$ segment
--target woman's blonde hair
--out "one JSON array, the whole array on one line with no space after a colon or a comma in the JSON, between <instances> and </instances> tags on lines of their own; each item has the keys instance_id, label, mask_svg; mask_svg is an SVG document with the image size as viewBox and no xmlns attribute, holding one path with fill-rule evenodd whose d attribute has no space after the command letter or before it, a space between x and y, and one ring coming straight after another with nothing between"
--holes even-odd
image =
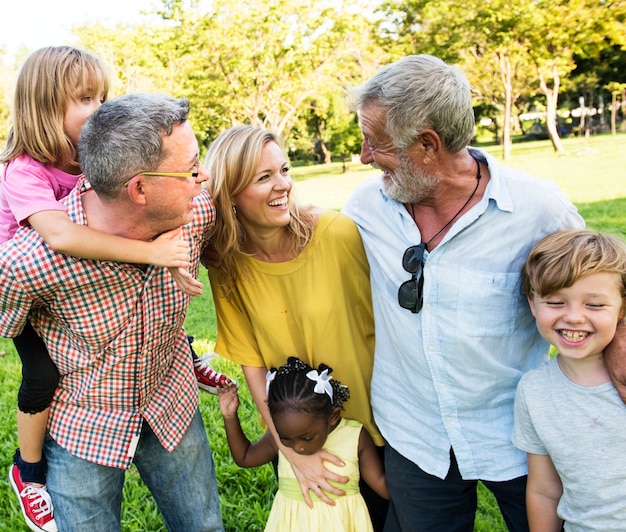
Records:
<instances>
[{"instance_id":1,"label":"woman's blonde hair","mask_svg":"<svg viewBox=\"0 0 626 532\"><path fill-rule=\"evenodd\" d=\"M16 84L12 114L12 123L8 136L6 148L0 156L0 164L8 162L25 153L41 163L50 163L57 166L73 163L77 164L77 154L72 142L65 132L63 126L66 109L69 102L85 96L98 97L102 93L106 99L109 88L108 74L102 61L91 53L70 46L44 47L32 53L26 60L20 70Z\"/></svg>"},{"instance_id":2,"label":"woman's blonde hair","mask_svg":"<svg viewBox=\"0 0 626 532\"><path fill-rule=\"evenodd\" d=\"M626 243L621 239L611 235L588 229L576 230L560 230L545 237L536 244L531 251L522 270L522 285L527 295L544 297L571 286L582 277L597 273L614 273L620 276L619 286L623 301L626 297Z\"/></svg>"},{"instance_id":3,"label":"woman's blonde hair","mask_svg":"<svg viewBox=\"0 0 626 532\"><path fill-rule=\"evenodd\" d=\"M251 183L257 171L263 147L270 142L274 142L283 148L279 138L273 133L264 129L248 126L237 126L222 133L211 145L207 153L205 164L210 177L206 185L214 200L217 212L215 232L212 239L213 246L220 257L220 276L219 283L227 296L233 288L235 282L245 274L246 234L236 215L233 199ZM312 238L316 222L316 218L312 207L303 207L298 204L292 191L289 196L290 223L285 227L286 251L294 256L299 254Z\"/></svg>"}]
</instances>

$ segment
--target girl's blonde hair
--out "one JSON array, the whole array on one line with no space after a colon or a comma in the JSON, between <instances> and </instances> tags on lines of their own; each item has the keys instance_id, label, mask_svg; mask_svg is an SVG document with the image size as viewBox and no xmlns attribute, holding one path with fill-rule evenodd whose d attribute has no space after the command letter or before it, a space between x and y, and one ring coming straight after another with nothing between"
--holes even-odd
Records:
<instances>
[{"instance_id":1,"label":"girl's blonde hair","mask_svg":"<svg viewBox=\"0 0 626 532\"><path fill-rule=\"evenodd\" d=\"M77 164L77 155L71 140L66 134L63 127L64 117L68 103L86 96L97 97L102 93L106 99L109 88L109 78L104 64L100 59L88 52L69 46L44 47L32 53L26 60L20 70L16 84L12 114L12 124L8 134L6 149L0 156L0 164L9 162L24 153L41 163L50 163L56 166L71 164Z\"/></svg>"},{"instance_id":2,"label":"girl's blonde hair","mask_svg":"<svg viewBox=\"0 0 626 532\"><path fill-rule=\"evenodd\" d=\"M570 287L581 278L596 273L613 273L620 276L619 286L623 301L626 297L626 242L614 236L587 229L581 230L562 230L546 236L533 247L522 270L522 285L527 295L548 296L564 288Z\"/></svg>"},{"instance_id":3,"label":"girl's blonde hair","mask_svg":"<svg viewBox=\"0 0 626 532\"><path fill-rule=\"evenodd\" d=\"M222 133L211 145L207 153L205 164L210 177L207 186L214 200L217 212L215 232L212 239L214 248L220 256L219 283L227 296L233 288L237 280L245 275L246 235L237 218L232 199L245 189L252 181L257 171L263 147L270 142L274 142L283 148L279 139L275 134L264 129L248 126L237 126ZM285 227L286 251L296 256L308 244L312 237L317 219L311 206L303 207L298 204L292 191L289 196L290 223Z\"/></svg>"}]
</instances>

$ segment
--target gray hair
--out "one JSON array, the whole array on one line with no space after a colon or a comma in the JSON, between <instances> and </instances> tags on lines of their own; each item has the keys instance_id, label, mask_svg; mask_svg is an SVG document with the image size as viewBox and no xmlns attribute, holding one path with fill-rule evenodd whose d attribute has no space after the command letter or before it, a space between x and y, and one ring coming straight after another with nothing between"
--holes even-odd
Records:
<instances>
[{"instance_id":1,"label":"gray hair","mask_svg":"<svg viewBox=\"0 0 626 532\"><path fill-rule=\"evenodd\" d=\"M423 129L432 129L439 135L446 149L453 153L457 153L470 144L474 133L474 115L471 102L471 89L468 81L460 70L431 55L422 54L407 56L382 68L369 80L352 91L352 101L355 109L360 112L366 104L374 103L385 109L387 118L386 131L395 147L400 150L408 148Z\"/></svg>"},{"instance_id":2,"label":"gray hair","mask_svg":"<svg viewBox=\"0 0 626 532\"><path fill-rule=\"evenodd\" d=\"M183 123L188 119L189 103L186 98L177 99L163 94L127 94L106 102L87 119L81 131L78 149L81 168L97 194L104 197L113 198L117 197L125 182L141 172L155 170L158 166L169 154L163 151L163 137L171 134L175 126Z\"/></svg>"}]
</instances>

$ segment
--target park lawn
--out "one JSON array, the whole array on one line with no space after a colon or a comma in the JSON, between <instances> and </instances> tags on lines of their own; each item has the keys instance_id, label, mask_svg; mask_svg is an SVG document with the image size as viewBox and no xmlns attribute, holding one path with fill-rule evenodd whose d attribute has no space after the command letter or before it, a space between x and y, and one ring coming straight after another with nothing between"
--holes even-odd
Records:
<instances>
[{"instance_id":1,"label":"park lawn","mask_svg":"<svg viewBox=\"0 0 626 532\"><path fill-rule=\"evenodd\" d=\"M563 139L568 155L557 157L546 140L515 145L509 165L556 182L577 206L590 227L626 235L626 135ZM270 465L244 470L237 467L230 457L216 397L205 393L200 393L200 406L213 452L221 498L222 510L226 531L262 531L277 485ZM16 446L15 409L20 376L20 363L10 340L0 339L0 381L4 383L0 395L0 531L27 531L6 475ZM301 201L338 210L357 184L378 172L353 161L344 174L341 164L293 168L293 174ZM131 469L127 477L122 515L124 532L157 532L165 529L155 504L135 470ZM194 347L199 354L212 350L216 337L215 315L205 270L199 275L205 286L204 294L192 300L185 323L187 332L195 336ZM215 367L239 380L242 403L240 414L244 428L253 441L261 435L256 412L239 367L225 359L217 359ZM478 532L493 532L506 530L493 497L483 486L479 486L479 506L475 528ZM500 158L500 147L488 145L487 150Z\"/></svg>"}]
</instances>

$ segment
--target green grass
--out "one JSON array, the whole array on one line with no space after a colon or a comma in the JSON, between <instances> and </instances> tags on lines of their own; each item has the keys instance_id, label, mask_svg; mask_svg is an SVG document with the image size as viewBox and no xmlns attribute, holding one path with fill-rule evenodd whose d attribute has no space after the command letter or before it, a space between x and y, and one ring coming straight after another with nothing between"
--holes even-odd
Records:
<instances>
[{"instance_id":1,"label":"green grass","mask_svg":"<svg viewBox=\"0 0 626 532\"><path fill-rule=\"evenodd\" d=\"M590 227L626 234L626 135L617 137L601 136L584 139L564 139L567 155L557 158L547 141L515 144L509 165L556 182L576 204ZM213 452L225 525L227 531L262 531L277 486L270 465L255 469L239 469L233 462L228 449L216 397L202 392L200 396L200 406ZM7 353L0 358L0 380L3 384L0 394L0 531L27 532L6 476L16 444L15 412L20 373L20 363L10 340L0 338L0 352ZM293 168L293 173L300 199L327 208L339 209L357 183L378 172L355 162L349 165L347 172L343 173L341 164ZM165 531L157 507L134 469L130 469L124 491L123 532ZM194 345L198 354L211 350L215 340L215 316L205 270L200 277L206 287L204 294L193 300L185 323L188 333L196 337ZM239 367L228 361L219 358L215 364L217 368L239 380L242 400L240 412L245 430L253 440L261 434L256 412ZM494 498L481 484L479 490L479 507L474 530L482 532L506 531ZM487 149L499 159L501 149L490 145Z\"/></svg>"},{"instance_id":2,"label":"green grass","mask_svg":"<svg viewBox=\"0 0 626 532\"><path fill-rule=\"evenodd\" d=\"M233 461L228 448L216 397L202 392L200 396L200 407L213 453L226 531L263 531L277 486L272 467L268 465L253 469L240 469ZM6 339L0 339L0 351L6 353L0 359L0 380L3 384L0 395L0 531L29 532L22 519L17 500L11 490L6 473L11 464L16 443L15 411L21 364L11 341ZM136 470L132 467L127 474L123 495L122 528L123 532L165 532L165 527L155 503ZM256 409L245 385L245 381L238 365L223 359L218 359L214 364L215 368L228 374L242 383L240 417L248 435L253 441L262 435L262 431L258 423ZM209 323L214 322L214 311L200 299L196 299L191 313L203 317L210 314ZM212 347L215 335L211 331L206 338L197 338L193 344L198 353L204 353ZM202 280L207 283L206 272L202 272Z\"/></svg>"}]
</instances>

